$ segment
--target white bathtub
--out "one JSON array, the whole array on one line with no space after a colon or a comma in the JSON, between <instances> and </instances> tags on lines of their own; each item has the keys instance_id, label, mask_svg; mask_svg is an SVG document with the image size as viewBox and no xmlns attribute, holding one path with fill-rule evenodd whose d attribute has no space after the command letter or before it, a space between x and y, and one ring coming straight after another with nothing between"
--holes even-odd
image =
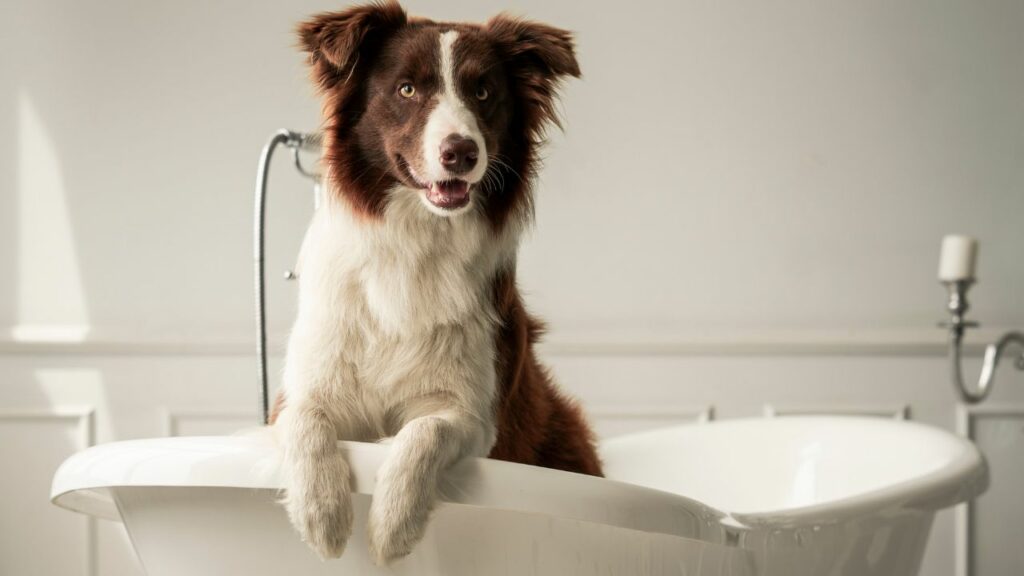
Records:
<instances>
[{"instance_id":1,"label":"white bathtub","mask_svg":"<svg viewBox=\"0 0 1024 576\"><path fill-rule=\"evenodd\" d=\"M345 553L339 560L322 561L298 539L277 499L280 486L276 451L264 438L240 436L155 439L113 443L91 448L69 458L56 473L52 490L53 502L66 508L124 522L139 557L149 576L373 575L390 574L462 576L511 575L693 575L753 576L750 554L724 542L719 514L690 499L637 486L591 477L484 459L466 461L453 470L425 537L412 554L388 569L374 567L370 560L363 531L375 474L390 446L341 441L354 473L356 526Z\"/></svg>"},{"instance_id":2,"label":"white bathtub","mask_svg":"<svg viewBox=\"0 0 1024 576\"><path fill-rule=\"evenodd\" d=\"M276 450L261 436L156 439L98 445L68 459L53 478L52 501L65 508L124 522L140 560L150 576L407 574L456 576L509 575L670 575L763 576L915 574L935 511L980 493L987 479L983 460L972 445L944 432L912 424L860 419L807 419L735 421L670 429L609 441L603 449L608 475L634 484L482 459L464 462L453 470L425 537L410 556L386 569L371 565L363 532L376 471L389 449L386 445L342 442L354 473L357 526L345 554L340 560L321 561L298 538L276 500L280 486Z\"/></svg>"},{"instance_id":3,"label":"white bathtub","mask_svg":"<svg viewBox=\"0 0 1024 576\"><path fill-rule=\"evenodd\" d=\"M609 477L688 496L730 516L723 523L734 526L727 540L753 552L758 576L911 576L918 573L935 512L980 495L988 486L988 469L974 444L942 430L918 424L887 419L844 417L790 417L725 421L711 425L670 428L618 438L605 443L602 452Z\"/></svg>"}]
</instances>

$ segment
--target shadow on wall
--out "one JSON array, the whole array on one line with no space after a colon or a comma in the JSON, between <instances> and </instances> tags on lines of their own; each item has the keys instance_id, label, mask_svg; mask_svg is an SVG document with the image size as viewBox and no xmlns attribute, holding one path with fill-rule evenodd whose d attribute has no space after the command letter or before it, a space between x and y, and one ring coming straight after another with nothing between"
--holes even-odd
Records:
<instances>
[{"instance_id":1,"label":"shadow on wall","mask_svg":"<svg viewBox=\"0 0 1024 576\"><path fill-rule=\"evenodd\" d=\"M0 80L0 126L8 135L0 140L0 269L7 271L0 279L0 328L15 325L16 296L15 291L16 280L9 271L15 270L17 265L17 196L18 191L17 154L18 141L11 135L18 121L15 88L12 84ZM0 8L0 49L6 54L13 54L17 36L14 29L14 20L9 13L14 10L10 3L4 3ZM5 57L0 62L0 78L16 78L18 63L11 58Z\"/></svg>"},{"instance_id":2,"label":"shadow on wall","mask_svg":"<svg viewBox=\"0 0 1024 576\"><path fill-rule=\"evenodd\" d=\"M3 326L11 330L9 336L18 341L81 341L89 331L88 293L82 277L79 239L72 216L73 204L64 163L89 154L81 145L58 142L49 127L74 122L74 107L52 105L48 102L73 88L75 78L61 70L33 67L27 59L6 59L12 70L5 70L0 107L10 117L11 137L6 139L0 157L6 166L1 172L5 175L3 200L7 205L2 212L8 220L2 228L8 236L3 243L2 265L11 272L0 290ZM45 42L46 36L32 34L36 20L24 11L16 15L4 14L5 54L20 54L27 50L54 62L68 62L60 68L74 66L74 59L54 43ZM43 6L23 10L47 10ZM51 17L45 21L52 26L55 19Z\"/></svg>"},{"instance_id":3,"label":"shadow on wall","mask_svg":"<svg viewBox=\"0 0 1024 576\"><path fill-rule=\"evenodd\" d=\"M202 62L202 54L190 53L190 19L202 10L223 24L223 40L254 57L233 68L235 74L260 75L260 55L242 39L253 33L227 7L181 11L173 6L140 8L127 0L94 4L67 1L47 3L0 3L0 51L11 56L0 61L0 170L0 340L76 343L88 336L98 318L107 325L137 327L159 309L201 325L206 312L224 303L193 297L203 291L203 278L237 284L237 294L250 294L249 234L225 239L225 217L230 229L249 229L252 175L261 141L277 125L304 126L310 123L262 116L260 95L239 93L254 85L227 74L215 74L226 86L212 98L208 79L191 77L189 71L223 67L223 62ZM109 573L140 574L120 527L64 512L48 504L49 482L62 459L93 442L160 434L161 411L152 398L154 387L171 391L174 380L218 373L208 366L161 373L152 360L140 357L108 371L109 358L1 355L0 364L0 461L13 463L15 473L1 484L9 498L0 499L0 574L86 574ZM209 131L210 119L249 144L222 155ZM287 47L291 16L281 16L280 42L266 42L265 49L299 61ZM268 80L265 93L294 92L302 77ZM210 399L168 395L161 403L181 405ZM199 186L210 189L209 195L175 193ZM220 246L205 245L211 237L225 240ZM235 367L227 381L243 381ZM239 304L249 320L249 302ZM179 271L188 269L194 276L182 278ZM52 554L54 541L60 544L60 554ZM295 209L309 216L305 203ZM183 290L166 288L181 281ZM149 49L164 40L163 50Z\"/></svg>"},{"instance_id":4,"label":"shadow on wall","mask_svg":"<svg viewBox=\"0 0 1024 576\"><path fill-rule=\"evenodd\" d=\"M313 7L277 7L281 14L239 21L237 6L141 6L125 0L89 5L73 1L4 5L2 45L7 53L27 56L4 59L0 90L0 117L15 136L0 143L0 266L15 273L0 280L0 330L16 326L16 339L78 341L87 335L136 328L149 318L148 330L180 330L195 326L216 332L235 331L250 321L251 274L250 236L253 176L258 152L268 134L278 127L315 127L316 110L291 33L292 21ZM290 268L308 215L308 186L280 169L276 186L302 190L302 201L280 206L273 221L295 230L271 245L271 270ZM291 117L278 117L282 101L290 103ZM225 306L232 311L227 327L225 323ZM225 302L225 291L240 297ZM193 334L162 334L174 339Z\"/></svg>"},{"instance_id":5,"label":"shadow on wall","mask_svg":"<svg viewBox=\"0 0 1024 576\"><path fill-rule=\"evenodd\" d=\"M16 203L17 207L16 237L12 243L16 251L13 277L16 281L16 321L12 329L12 337L18 341L51 341L76 342L84 340L89 331L87 296L82 280L74 237L62 167L51 138L28 93L20 91L17 96L17 130L18 154Z\"/></svg>"},{"instance_id":6,"label":"shadow on wall","mask_svg":"<svg viewBox=\"0 0 1024 576\"><path fill-rule=\"evenodd\" d=\"M59 150L46 124L63 119L45 117L33 99L33 92L44 92L51 87L44 71L28 69L23 58L3 58L0 70L0 123L7 137L0 139L0 268L6 272L0 279L0 327L2 339L78 341L88 332L87 293L81 274L62 157L73 156L74 150ZM5 361L0 383L0 461L11 463L14 472L1 483L8 497L0 500L0 574L97 574L98 541L117 541L117 528L101 521L70 515L48 504L50 478L63 458L95 442L97 408L108 414L101 373L92 369L47 370L35 359L18 368ZM11 56L27 50L46 50L25 25L23 6L5 2L0 8L0 50ZM70 404L60 387L91 401ZM53 542L59 543L60 554L52 554Z\"/></svg>"}]
</instances>

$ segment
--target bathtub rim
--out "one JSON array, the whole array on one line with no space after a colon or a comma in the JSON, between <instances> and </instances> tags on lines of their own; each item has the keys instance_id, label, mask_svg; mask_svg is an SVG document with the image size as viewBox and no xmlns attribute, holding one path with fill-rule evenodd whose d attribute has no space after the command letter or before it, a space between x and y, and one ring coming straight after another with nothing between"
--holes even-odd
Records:
<instances>
[{"instance_id":1,"label":"bathtub rim","mask_svg":"<svg viewBox=\"0 0 1024 576\"><path fill-rule=\"evenodd\" d=\"M542 514L648 532L654 532L718 544L724 543L726 514L700 502L675 494L634 484L539 467L482 458L467 458L452 468L441 497L441 502L520 512ZM90 447L67 458L54 474L50 498L52 504L68 510L114 521L122 521L112 491L120 487L186 487L282 490L278 460L266 440L253 435L158 438L113 442ZM353 492L372 496L375 486L375 474L391 448L386 444L338 441L339 449L346 453L353 472ZM223 466L205 467L201 465L210 459Z\"/></svg>"},{"instance_id":2,"label":"bathtub rim","mask_svg":"<svg viewBox=\"0 0 1024 576\"><path fill-rule=\"evenodd\" d=\"M931 514L977 497L987 490L990 480L988 464L980 450L968 439L937 427L917 422L884 419L857 415L807 415L800 414L765 418L740 418L708 423L689 423L616 437L602 443L602 457L606 445L625 442L648 435L669 434L674 431L717 428L717 433L728 434L730 427L746 426L755 423L782 425L798 421L804 424L839 420L844 423L857 422L865 425L895 428L912 427L937 437L959 450L951 460L939 468L918 476L848 496L810 505L738 512L723 506L719 507L728 515L727 523L738 528L759 529L768 527L781 529L841 523L870 516L904 510Z\"/></svg>"}]
</instances>

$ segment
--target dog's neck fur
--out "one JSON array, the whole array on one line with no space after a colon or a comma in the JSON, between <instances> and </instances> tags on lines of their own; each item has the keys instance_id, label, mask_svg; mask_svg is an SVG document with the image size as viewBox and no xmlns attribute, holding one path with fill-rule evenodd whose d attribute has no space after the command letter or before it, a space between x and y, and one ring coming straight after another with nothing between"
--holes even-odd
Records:
<instances>
[{"instance_id":1,"label":"dog's neck fur","mask_svg":"<svg viewBox=\"0 0 1024 576\"><path fill-rule=\"evenodd\" d=\"M316 279L330 272L329 284L347 284L354 291L342 298L350 305L354 297L365 305L375 329L392 334L422 333L434 326L465 322L474 317L496 322L490 290L498 270L514 267L519 240L526 223L525 214L515 218L515 223L496 233L478 206L463 214L448 218L440 218L424 209L416 190L397 187L392 190L382 218L370 220L359 217L338 194L331 194L312 224L300 257L304 284L318 290L329 288Z\"/></svg>"}]
</instances>

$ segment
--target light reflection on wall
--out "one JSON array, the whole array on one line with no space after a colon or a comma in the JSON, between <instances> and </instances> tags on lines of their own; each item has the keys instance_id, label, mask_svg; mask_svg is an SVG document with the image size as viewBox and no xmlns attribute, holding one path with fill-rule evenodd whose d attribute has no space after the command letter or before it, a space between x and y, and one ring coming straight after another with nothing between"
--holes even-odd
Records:
<instances>
[{"instance_id":1,"label":"light reflection on wall","mask_svg":"<svg viewBox=\"0 0 1024 576\"><path fill-rule=\"evenodd\" d=\"M72 342L84 340L89 331L88 311L76 252L61 163L54 144L40 115L28 93L21 91L18 95L18 171L17 193L18 197L17 268L14 272L17 284L17 324L10 330L15 341Z\"/></svg>"}]
</instances>

